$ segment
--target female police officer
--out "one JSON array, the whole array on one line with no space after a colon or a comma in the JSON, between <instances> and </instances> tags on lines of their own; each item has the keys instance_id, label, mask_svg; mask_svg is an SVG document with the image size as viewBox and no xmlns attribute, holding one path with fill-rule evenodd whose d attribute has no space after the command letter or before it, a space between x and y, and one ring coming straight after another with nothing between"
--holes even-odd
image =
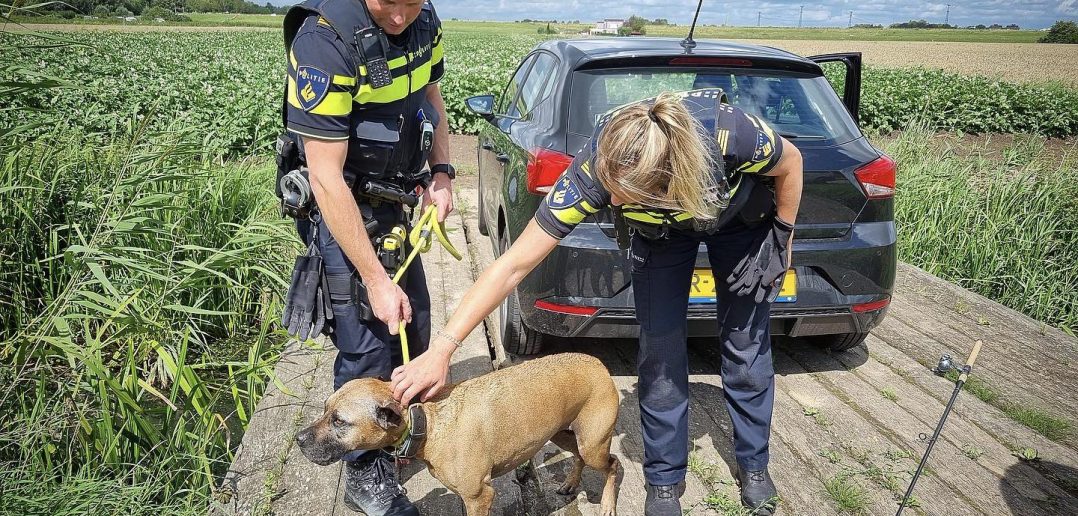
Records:
<instances>
[{"instance_id":1,"label":"female police officer","mask_svg":"<svg viewBox=\"0 0 1078 516\"><path fill-rule=\"evenodd\" d=\"M631 243L632 277L637 315L641 330L638 365L640 406L645 448L644 471L647 483L646 515L682 515L676 485L685 478L688 450L688 371L686 347L686 314L691 280L700 242L706 243L714 278L726 278L728 286L716 289L724 392L733 427L743 504L770 513L776 491L767 471L769 435L774 389L769 333L769 311L790 262L790 242L801 195L802 165L799 151L756 117L724 103L722 90L707 89L661 96L623 107L599 121L589 149L579 154L548 195L531 222L510 249L478 278L428 352L393 372L395 394L406 403L418 395L429 398L444 385L449 358L461 340L586 216L607 205L620 206L627 223L635 228ZM774 194L767 190L765 209L747 218L738 206L745 196L735 191L764 185L748 174L774 175Z\"/></svg>"}]
</instances>

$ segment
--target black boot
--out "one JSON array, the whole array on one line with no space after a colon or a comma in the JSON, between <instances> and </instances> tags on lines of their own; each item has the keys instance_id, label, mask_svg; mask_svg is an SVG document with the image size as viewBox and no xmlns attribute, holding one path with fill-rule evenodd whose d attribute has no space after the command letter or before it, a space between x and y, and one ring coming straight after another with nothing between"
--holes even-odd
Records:
<instances>
[{"instance_id":1,"label":"black boot","mask_svg":"<svg viewBox=\"0 0 1078 516\"><path fill-rule=\"evenodd\" d=\"M346 506L355 511L361 512L369 516L419 516L418 508L407 499L405 489L398 483L394 461L389 455L381 451L373 451L365 454L358 460L346 463L346 480L344 498Z\"/></svg>"},{"instance_id":2,"label":"black boot","mask_svg":"<svg viewBox=\"0 0 1078 516\"><path fill-rule=\"evenodd\" d=\"M741 489L741 501L744 506L754 510L754 514L769 516L773 514L778 501L776 488L766 468L760 470L750 471L739 467L738 478Z\"/></svg>"},{"instance_id":3,"label":"black boot","mask_svg":"<svg viewBox=\"0 0 1078 516\"><path fill-rule=\"evenodd\" d=\"M645 516L682 516L683 513L679 499L678 489L678 485L655 485L648 483L646 488L647 494L645 504Z\"/></svg>"}]
</instances>

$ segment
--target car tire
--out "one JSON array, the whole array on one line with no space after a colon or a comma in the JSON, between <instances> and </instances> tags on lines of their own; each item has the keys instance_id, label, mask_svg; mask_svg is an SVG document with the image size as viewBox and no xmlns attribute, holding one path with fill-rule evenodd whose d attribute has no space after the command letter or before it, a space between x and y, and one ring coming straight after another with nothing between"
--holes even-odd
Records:
<instances>
[{"instance_id":1,"label":"car tire","mask_svg":"<svg viewBox=\"0 0 1078 516\"><path fill-rule=\"evenodd\" d=\"M867 333L841 333L843 334L822 335L809 337L810 341L819 346L834 352L840 352L849 350L862 344L869 334Z\"/></svg>"},{"instance_id":2,"label":"car tire","mask_svg":"<svg viewBox=\"0 0 1078 516\"><path fill-rule=\"evenodd\" d=\"M532 355L537 354L541 351L543 342L543 334L526 327L521 317L519 296L514 288L502 302L499 308L499 336L504 350L508 353L519 355ZM500 254L504 254L509 247L508 237L503 233L500 238Z\"/></svg>"}]
</instances>

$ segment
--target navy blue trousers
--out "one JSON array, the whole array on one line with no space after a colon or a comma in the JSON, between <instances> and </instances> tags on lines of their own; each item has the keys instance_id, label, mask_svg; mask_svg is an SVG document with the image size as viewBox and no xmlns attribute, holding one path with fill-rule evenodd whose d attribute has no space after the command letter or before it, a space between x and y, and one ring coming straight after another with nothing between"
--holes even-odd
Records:
<instances>
[{"instance_id":1,"label":"navy blue trousers","mask_svg":"<svg viewBox=\"0 0 1078 516\"><path fill-rule=\"evenodd\" d=\"M361 321L356 304L350 302L333 305L334 318L332 322L333 331L329 337L338 351L334 364L334 391L352 379L374 377L389 380L393 369L403 362L399 337L390 335L387 325L378 320ZM412 322L406 325L410 356L415 357L427 349L431 332L430 298L420 257L416 256L401 280L413 312ZM346 257L323 220L319 225L318 244L327 274L347 273L358 276L355 267ZM401 205L384 204L374 209L374 218L379 221L379 230L384 233L401 220ZM309 246L310 235L309 230L310 222L297 222L297 229L305 243ZM364 452L351 452L343 457L349 461L357 459Z\"/></svg>"},{"instance_id":2,"label":"navy blue trousers","mask_svg":"<svg viewBox=\"0 0 1078 516\"><path fill-rule=\"evenodd\" d=\"M648 240L635 235L632 240L632 276L637 316L641 329L638 363L638 387L644 443L644 473L649 484L672 485L684 480L688 458L688 400L687 315L689 291L700 242L706 244L711 268L715 277L723 390L734 433L734 454L740 467L750 470L763 469L768 463L768 444L774 397L774 378L769 332L770 302L755 303L751 296L740 297L728 291L726 279L739 260L748 254L751 241L770 228L767 223L751 227L739 223L713 235L674 232L668 239Z\"/></svg>"}]
</instances>

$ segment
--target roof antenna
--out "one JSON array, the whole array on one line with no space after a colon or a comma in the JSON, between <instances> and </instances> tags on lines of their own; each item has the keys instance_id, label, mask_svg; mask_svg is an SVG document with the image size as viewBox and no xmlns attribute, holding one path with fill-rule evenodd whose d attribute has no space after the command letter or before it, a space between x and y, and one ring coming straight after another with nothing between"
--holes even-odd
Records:
<instances>
[{"instance_id":1,"label":"roof antenna","mask_svg":"<svg viewBox=\"0 0 1078 516\"><path fill-rule=\"evenodd\" d=\"M702 6L703 0L700 0L688 35L681 43L681 45L685 50L685 54L692 54L692 51L697 45L693 39L693 35L699 14Z\"/></svg>"}]
</instances>

